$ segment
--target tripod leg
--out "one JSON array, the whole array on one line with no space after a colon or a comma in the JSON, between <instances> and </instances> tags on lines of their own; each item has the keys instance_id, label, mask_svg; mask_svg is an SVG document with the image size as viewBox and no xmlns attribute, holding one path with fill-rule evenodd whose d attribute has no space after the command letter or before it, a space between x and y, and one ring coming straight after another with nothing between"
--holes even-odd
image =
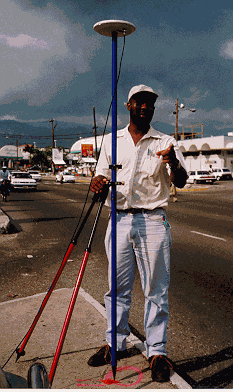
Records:
<instances>
[{"instance_id":1,"label":"tripod leg","mask_svg":"<svg viewBox=\"0 0 233 392\"><path fill-rule=\"evenodd\" d=\"M91 247L94 236L97 226L101 211L107 195L106 191L100 196L102 199L100 205L98 209L94 224L92 230L88 245L83 258L79 272L73 292L67 313L56 351L49 375L50 384L52 385L54 377L60 356L66 335L74 308L78 293L84 273L88 258L91 251ZM107 192L109 188L107 185Z\"/></svg>"},{"instance_id":2,"label":"tripod leg","mask_svg":"<svg viewBox=\"0 0 233 392\"><path fill-rule=\"evenodd\" d=\"M41 305L36 316L35 317L31 326L26 334L20 347L19 348L17 347L15 351L16 351L17 355L16 362L21 356L25 355L25 350L24 350L29 339L47 303L55 287L57 282L61 275L63 271L68 259L74 248L77 243L77 240L95 204L99 197L100 196L95 194L93 198L92 202L87 212L79 229L76 234L74 234L71 241L67 251L59 268L47 293L43 300Z\"/></svg>"}]
</instances>

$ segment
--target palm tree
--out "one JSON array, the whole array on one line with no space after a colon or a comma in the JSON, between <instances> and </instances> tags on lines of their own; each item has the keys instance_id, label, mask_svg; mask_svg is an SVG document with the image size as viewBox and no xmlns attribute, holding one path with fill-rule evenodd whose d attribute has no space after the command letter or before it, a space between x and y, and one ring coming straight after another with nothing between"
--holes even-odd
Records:
<instances>
[{"instance_id":1,"label":"palm tree","mask_svg":"<svg viewBox=\"0 0 233 392\"><path fill-rule=\"evenodd\" d=\"M35 153L35 149L34 146L30 145L31 144L26 144L23 150L24 152L28 152L30 154L29 157L29 163L31 164L33 154Z\"/></svg>"}]
</instances>

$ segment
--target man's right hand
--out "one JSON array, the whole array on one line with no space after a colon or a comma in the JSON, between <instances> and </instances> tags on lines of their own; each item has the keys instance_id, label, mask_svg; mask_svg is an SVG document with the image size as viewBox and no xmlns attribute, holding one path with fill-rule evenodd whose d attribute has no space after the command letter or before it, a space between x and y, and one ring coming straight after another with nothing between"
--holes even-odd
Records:
<instances>
[{"instance_id":1,"label":"man's right hand","mask_svg":"<svg viewBox=\"0 0 233 392\"><path fill-rule=\"evenodd\" d=\"M102 192L102 191L104 184L109 182L109 180L105 177L101 175L97 175L99 176L94 177L91 182L90 189L91 191L95 193Z\"/></svg>"}]
</instances>

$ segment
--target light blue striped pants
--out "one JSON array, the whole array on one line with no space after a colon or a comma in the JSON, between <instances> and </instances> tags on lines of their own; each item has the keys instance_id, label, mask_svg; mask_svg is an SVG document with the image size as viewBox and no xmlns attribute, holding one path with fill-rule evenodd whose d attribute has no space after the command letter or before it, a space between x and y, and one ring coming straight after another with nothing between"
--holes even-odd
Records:
<instances>
[{"instance_id":1,"label":"light blue striped pants","mask_svg":"<svg viewBox=\"0 0 233 392\"><path fill-rule=\"evenodd\" d=\"M148 357L155 355L166 355L165 345L167 338L167 326L169 314L168 309L168 290L170 279L170 254L171 240L170 229L165 212L162 208L147 212L134 214L121 212L117 213L117 350L126 350L126 338L130 332L128 324L128 320L131 301L131 296L135 275L136 266L137 264L140 275L143 292L145 297L144 324L146 339L145 346ZM111 347L111 218L106 233L105 243L106 251L109 263L109 286L110 290L105 294L105 303L107 314L108 327L106 333L106 340Z\"/></svg>"}]
</instances>

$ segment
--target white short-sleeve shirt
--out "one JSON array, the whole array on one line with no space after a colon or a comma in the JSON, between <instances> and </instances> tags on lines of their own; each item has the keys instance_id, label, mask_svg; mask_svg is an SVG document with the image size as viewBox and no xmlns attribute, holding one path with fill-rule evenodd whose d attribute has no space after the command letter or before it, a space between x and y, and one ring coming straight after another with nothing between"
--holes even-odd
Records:
<instances>
[{"instance_id":1,"label":"white short-sleeve shirt","mask_svg":"<svg viewBox=\"0 0 233 392\"><path fill-rule=\"evenodd\" d=\"M173 143L177 159L180 161L181 165L185 168L184 159L175 139L170 136L157 131L151 127L146 135L135 145L133 140L128 130L129 125L123 129L117 131L117 165L122 165L122 169L117 169L117 181L124 182L124 185L117 185L117 209L139 208L152 209L161 207L166 209L170 193L170 169L168 164L162 163L162 157L157 157L156 152L166 149ZM112 162L112 133L105 136L96 170L96 175L102 175L111 180L111 170L109 166ZM106 203L107 206L111 207L111 195L109 191Z\"/></svg>"}]
</instances>

